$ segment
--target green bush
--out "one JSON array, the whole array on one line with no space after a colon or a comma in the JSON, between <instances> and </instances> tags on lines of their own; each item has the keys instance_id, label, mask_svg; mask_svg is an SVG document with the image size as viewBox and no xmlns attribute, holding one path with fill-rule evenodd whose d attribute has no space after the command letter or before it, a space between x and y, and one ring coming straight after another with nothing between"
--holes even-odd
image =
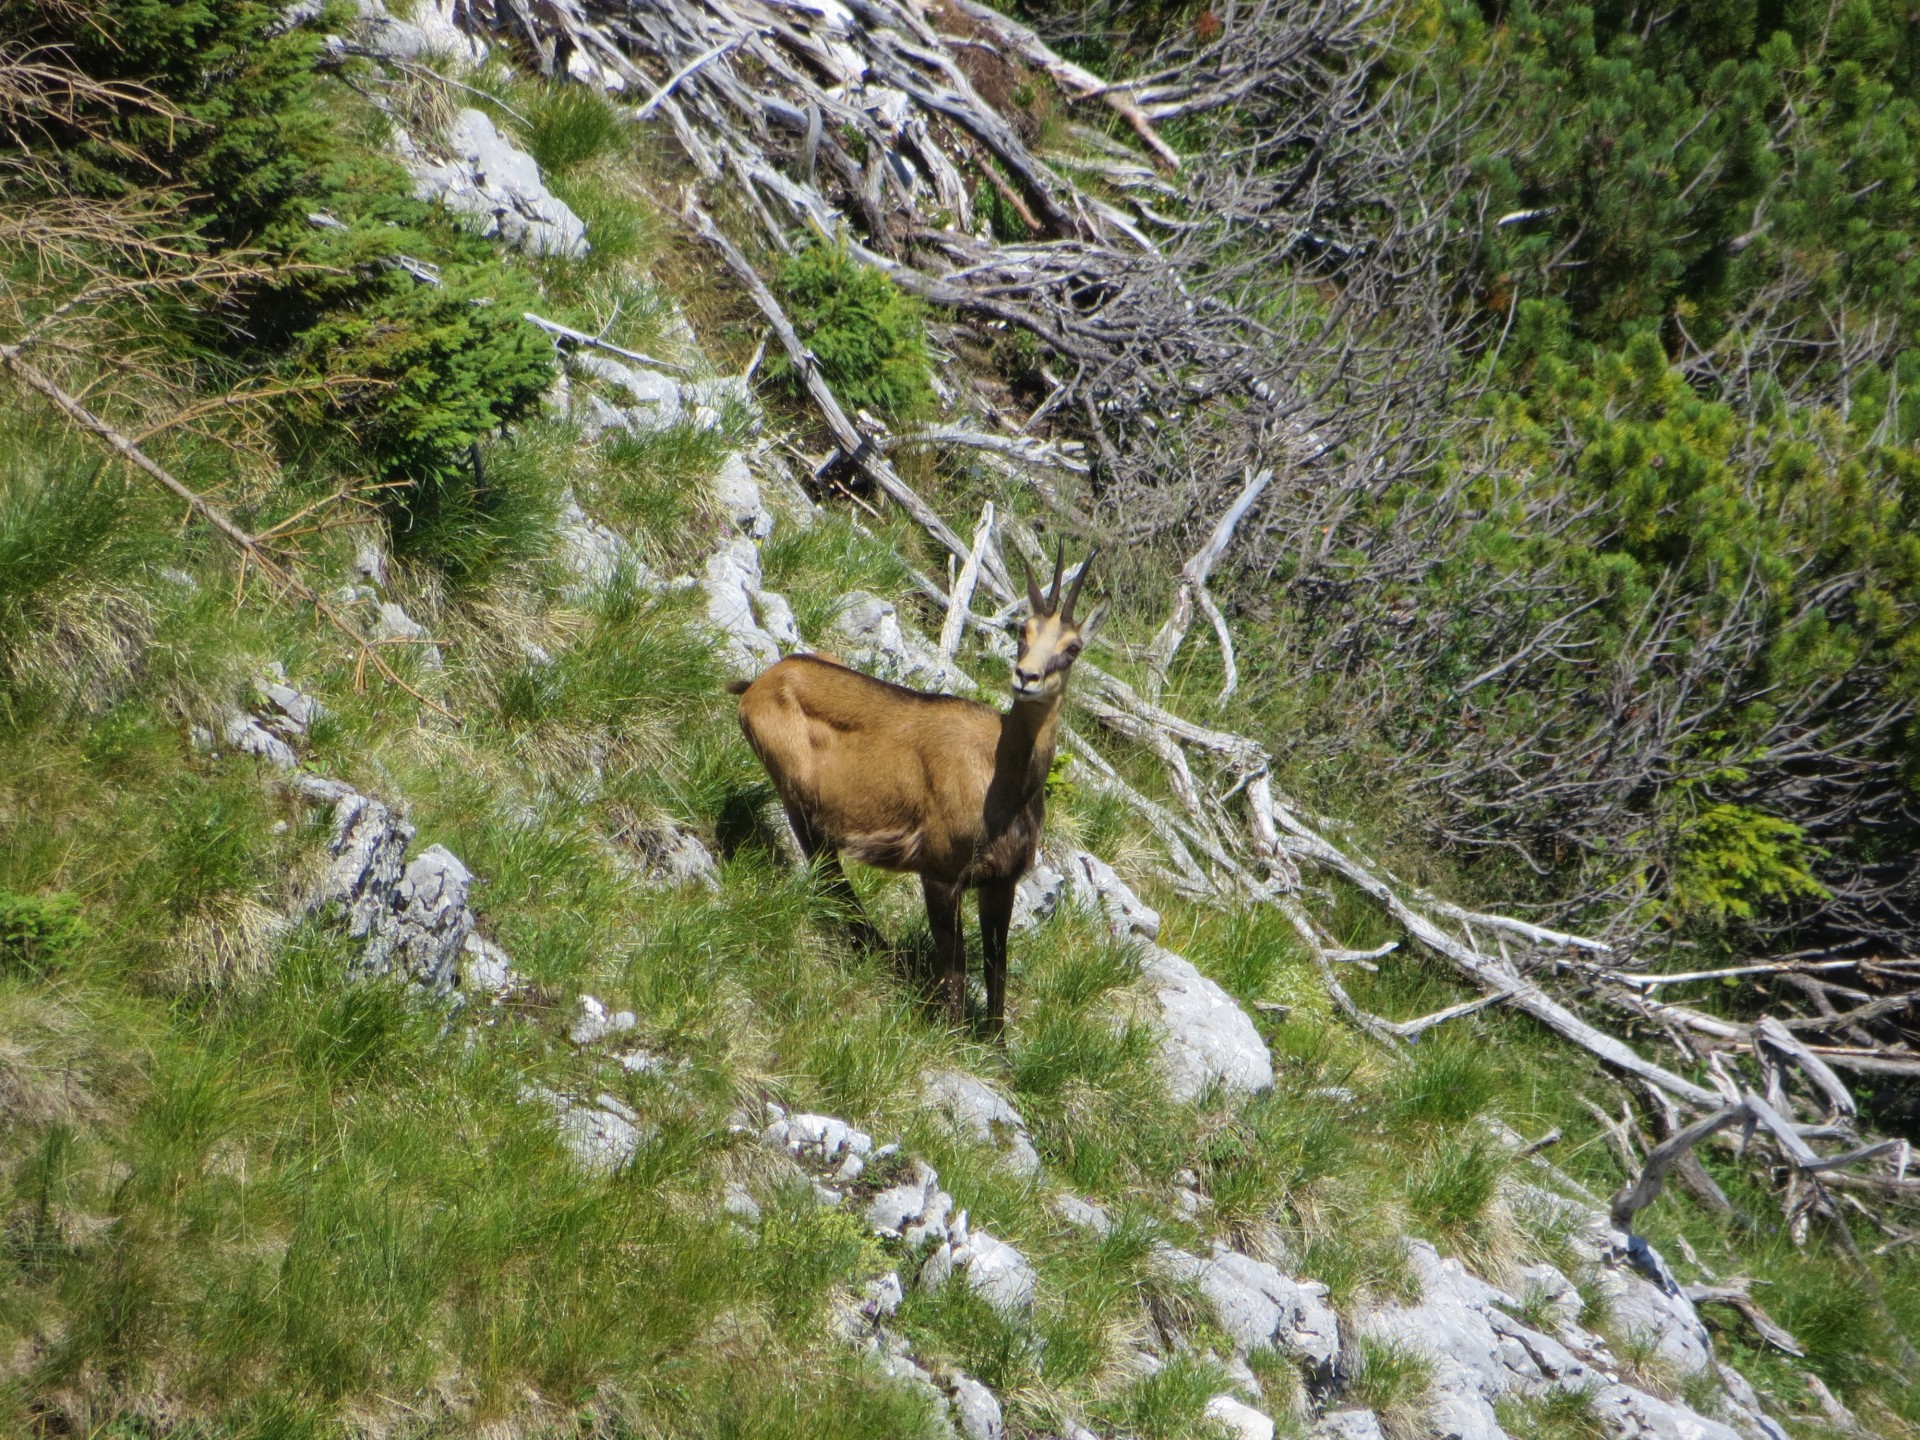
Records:
<instances>
[{"instance_id":1,"label":"green bush","mask_svg":"<svg viewBox=\"0 0 1920 1440\"><path fill-rule=\"evenodd\" d=\"M272 371L274 380L325 400L288 406L281 427L282 457L310 457L343 422L352 444L327 446L325 465L381 484L391 511L409 521L422 509L475 507L466 461L473 444L530 412L553 377L550 344L520 318L534 296L525 275L408 195L407 177L379 149L384 123L316 75L320 39L308 28L281 29L280 6L243 0L104 0L98 5L10 9L0 24L0 42L40 46L91 79L142 88L162 110L127 103L114 112L81 94L67 134L55 129L31 137L71 190L118 196L140 192L175 206L187 229L183 259L271 260L271 278L243 281L216 312L148 313L138 322L211 381L231 383L235 371ZM426 284L395 264L402 256L440 267L440 284ZM339 224L318 229L308 217L325 212Z\"/></svg>"},{"instance_id":2,"label":"green bush","mask_svg":"<svg viewBox=\"0 0 1920 1440\"><path fill-rule=\"evenodd\" d=\"M61 894L43 898L0 891L0 969L39 974L57 967L69 951L92 935L91 929L77 912L77 902L72 895Z\"/></svg>"},{"instance_id":3,"label":"green bush","mask_svg":"<svg viewBox=\"0 0 1920 1440\"><path fill-rule=\"evenodd\" d=\"M819 361L823 375L845 407L867 408L893 420L911 420L931 410L934 400L921 306L879 271L859 263L842 248L815 243L782 262L776 275L779 291L798 332ZM769 363L769 375L798 395L804 394L804 382L783 355L776 354Z\"/></svg>"},{"instance_id":4,"label":"green bush","mask_svg":"<svg viewBox=\"0 0 1920 1440\"><path fill-rule=\"evenodd\" d=\"M249 245L300 201L322 189L321 174L339 147L327 114L316 98L315 64L322 53L320 35L307 27L282 28L282 6L269 0L91 0L71 5L9 5L0 11L0 43L57 48L60 56L97 81L143 88L164 103L168 114L130 103L114 106L107 135L89 134L78 127L107 113L99 101L76 95L74 131L56 136L59 162L73 185L97 194L118 195L163 182L186 193L208 240L222 245Z\"/></svg>"}]
</instances>

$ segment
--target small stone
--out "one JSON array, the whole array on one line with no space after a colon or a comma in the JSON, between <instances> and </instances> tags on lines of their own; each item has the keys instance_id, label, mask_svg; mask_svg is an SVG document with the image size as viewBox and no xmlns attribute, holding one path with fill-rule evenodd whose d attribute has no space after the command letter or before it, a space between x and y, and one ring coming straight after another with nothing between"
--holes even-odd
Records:
<instances>
[{"instance_id":1,"label":"small stone","mask_svg":"<svg viewBox=\"0 0 1920 1440\"><path fill-rule=\"evenodd\" d=\"M927 1197L924 1208L917 1223L908 1225L903 1231L902 1240L911 1249L916 1249L929 1240L944 1242L949 1238L948 1218L953 1208L953 1196L935 1186Z\"/></svg>"},{"instance_id":2,"label":"small stone","mask_svg":"<svg viewBox=\"0 0 1920 1440\"><path fill-rule=\"evenodd\" d=\"M374 585L382 586L386 585L386 557L378 544L368 540L357 549L353 565L354 573Z\"/></svg>"},{"instance_id":3,"label":"small stone","mask_svg":"<svg viewBox=\"0 0 1920 1440\"><path fill-rule=\"evenodd\" d=\"M1314 1425L1310 1433L1314 1440L1382 1440L1382 1432L1377 1415L1370 1409L1349 1409L1330 1412L1320 1418Z\"/></svg>"},{"instance_id":4,"label":"small stone","mask_svg":"<svg viewBox=\"0 0 1920 1440\"><path fill-rule=\"evenodd\" d=\"M429 669L440 669L443 664L443 657L437 645L432 642L429 631L397 604L390 601L381 601L373 630L373 639L404 642L398 649L416 654Z\"/></svg>"},{"instance_id":5,"label":"small stone","mask_svg":"<svg viewBox=\"0 0 1920 1440\"><path fill-rule=\"evenodd\" d=\"M751 1225L757 1225L762 1217L761 1207L750 1193L740 1184L729 1184L724 1193L722 1207L725 1212L738 1218Z\"/></svg>"},{"instance_id":6,"label":"small stone","mask_svg":"<svg viewBox=\"0 0 1920 1440\"><path fill-rule=\"evenodd\" d=\"M898 1273L891 1270L885 1275L866 1284L863 1291L866 1302L866 1312L871 1318L882 1319L889 1318L896 1312L904 1297L904 1292Z\"/></svg>"},{"instance_id":7,"label":"small stone","mask_svg":"<svg viewBox=\"0 0 1920 1440\"><path fill-rule=\"evenodd\" d=\"M980 1144L992 1146L1001 1152L1001 1164L1016 1175L1028 1175L1039 1171L1041 1161L1031 1141L1026 1122L1012 1104L994 1088L978 1078L956 1070L945 1070L928 1073L921 1088L926 1103L944 1112L958 1132Z\"/></svg>"},{"instance_id":8,"label":"small stone","mask_svg":"<svg viewBox=\"0 0 1920 1440\"><path fill-rule=\"evenodd\" d=\"M500 946L475 931L469 933L463 943L459 982L462 989L475 994L498 995L509 989L514 981L510 958Z\"/></svg>"},{"instance_id":9,"label":"small stone","mask_svg":"<svg viewBox=\"0 0 1920 1440\"><path fill-rule=\"evenodd\" d=\"M857 1180L864 1171L866 1162L862 1156L857 1153L848 1152L833 1177L837 1183L850 1183Z\"/></svg>"},{"instance_id":10,"label":"small stone","mask_svg":"<svg viewBox=\"0 0 1920 1440\"><path fill-rule=\"evenodd\" d=\"M1273 1440L1275 1429L1274 1420L1229 1394L1219 1394L1211 1398L1205 1406L1204 1413L1238 1440Z\"/></svg>"},{"instance_id":11,"label":"small stone","mask_svg":"<svg viewBox=\"0 0 1920 1440\"><path fill-rule=\"evenodd\" d=\"M298 756L287 743L267 730L254 718L235 711L227 721L224 730L227 743L243 753L250 754L280 769L293 770L298 766Z\"/></svg>"},{"instance_id":12,"label":"small stone","mask_svg":"<svg viewBox=\"0 0 1920 1440\"><path fill-rule=\"evenodd\" d=\"M1000 1440L1004 1433L1003 1413L998 1400L984 1384L964 1374L955 1374L953 1381L953 1404L960 1431L967 1440Z\"/></svg>"},{"instance_id":13,"label":"small stone","mask_svg":"<svg viewBox=\"0 0 1920 1440\"><path fill-rule=\"evenodd\" d=\"M1062 1193L1055 1198L1054 1209L1069 1223L1079 1228L1089 1229L1102 1236L1111 1232L1114 1224L1104 1207L1069 1193Z\"/></svg>"},{"instance_id":14,"label":"small stone","mask_svg":"<svg viewBox=\"0 0 1920 1440\"><path fill-rule=\"evenodd\" d=\"M975 1229L968 1241L972 1254L965 1268L970 1288L1003 1314L1013 1315L1031 1309L1034 1301L1035 1272L1018 1249L984 1230Z\"/></svg>"},{"instance_id":15,"label":"small stone","mask_svg":"<svg viewBox=\"0 0 1920 1440\"><path fill-rule=\"evenodd\" d=\"M784 1147L788 1141L788 1124L782 1120L776 1120L768 1125L761 1133L760 1137L763 1142L771 1146Z\"/></svg>"},{"instance_id":16,"label":"small stone","mask_svg":"<svg viewBox=\"0 0 1920 1440\"><path fill-rule=\"evenodd\" d=\"M597 998L588 994L582 994L578 1000L579 1015L570 1027L568 1033L570 1041L576 1046L583 1047L595 1043L611 1032L608 1017L603 1005Z\"/></svg>"},{"instance_id":17,"label":"small stone","mask_svg":"<svg viewBox=\"0 0 1920 1440\"><path fill-rule=\"evenodd\" d=\"M954 1267L953 1246L944 1243L929 1254L921 1268L917 1282L919 1288L928 1292L938 1291L950 1276Z\"/></svg>"},{"instance_id":18,"label":"small stone","mask_svg":"<svg viewBox=\"0 0 1920 1440\"><path fill-rule=\"evenodd\" d=\"M813 1191L816 1204L822 1209L838 1207L844 1199L843 1193L815 1181L813 1185Z\"/></svg>"},{"instance_id":19,"label":"small stone","mask_svg":"<svg viewBox=\"0 0 1920 1440\"><path fill-rule=\"evenodd\" d=\"M877 1235L889 1238L899 1235L909 1223L919 1218L925 1210L927 1195L920 1184L903 1184L886 1189L874 1197L868 1206L865 1217L869 1228Z\"/></svg>"}]
</instances>

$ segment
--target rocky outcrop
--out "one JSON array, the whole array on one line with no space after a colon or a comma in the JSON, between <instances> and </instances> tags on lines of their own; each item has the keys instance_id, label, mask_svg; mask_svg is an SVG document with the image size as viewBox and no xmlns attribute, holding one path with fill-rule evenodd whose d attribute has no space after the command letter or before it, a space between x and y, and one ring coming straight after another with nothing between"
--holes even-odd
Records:
<instances>
[{"instance_id":1,"label":"rocky outcrop","mask_svg":"<svg viewBox=\"0 0 1920 1440\"><path fill-rule=\"evenodd\" d=\"M1427 1241L1411 1241L1408 1252L1423 1291L1418 1304L1381 1306L1362 1321L1361 1332L1428 1357L1435 1368L1427 1418L1435 1433L1463 1440L1505 1440L1494 1405L1503 1398L1528 1399L1556 1390L1585 1393L1608 1433L1636 1440L1726 1440L1780 1436L1772 1421L1728 1398L1729 1415L1741 1428L1621 1379L1622 1365L1602 1339L1562 1314L1553 1336L1532 1328L1514 1316L1521 1307L1513 1296L1471 1275L1457 1260L1442 1258ZM1646 1282L1606 1264L1600 1272L1602 1288L1614 1285L1639 1296L1640 1314L1655 1327L1650 1336L1663 1346L1669 1335L1686 1337L1674 1353L1690 1356L1698 1321L1682 1296L1655 1306L1635 1287ZM1571 1284L1556 1273L1535 1277L1554 1290ZM1696 1372L1708 1363L1702 1353Z\"/></svg>"},{"instance_id":2,"label":"rocky outcrop","mask_svg":"<svg viewBox=\"0 0 1920 1440\"><path fill-rule=\"evenodd\" d=\"M470 107L459 111L447 131L441 153L432 153L402 131L395 138L401 159L413 178L416 198L443 204L449 212L474 219L480 234L500 239L505 245L537 255L584 256L589 249L585 225L571 209L548 189L533 158L500 133L487 113Z\"/></svg>"}]
</instances>

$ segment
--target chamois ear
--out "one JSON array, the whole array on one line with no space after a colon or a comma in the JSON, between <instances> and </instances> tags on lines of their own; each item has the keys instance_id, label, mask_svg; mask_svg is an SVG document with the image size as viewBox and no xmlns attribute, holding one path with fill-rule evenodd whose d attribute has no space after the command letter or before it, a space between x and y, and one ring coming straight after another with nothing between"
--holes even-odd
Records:
<instances>
[{"instance_id":1,"label":"chamois ear","mask_svg":"<svg viewBox=\"0 0 1920 1440\"><path fill-rule=\"evenodd\" d=\"M1110 601L1103 599L1097 603L1085 619L1078 624L1079 639L1083 646L1092 641L1104 623L1110 608Z\"/></svg>"},{"instance_id":2,"label":"chamois ear","mask_svg":"<svg viewBox=\"0 0 1920 1440\"><path fill-rule=\"evenodd\" d=\"M1023 559L1030 611L1035 618L1049 613L1044 597L1034 579L1030 564Z\"/></svg>"}]
</instances>

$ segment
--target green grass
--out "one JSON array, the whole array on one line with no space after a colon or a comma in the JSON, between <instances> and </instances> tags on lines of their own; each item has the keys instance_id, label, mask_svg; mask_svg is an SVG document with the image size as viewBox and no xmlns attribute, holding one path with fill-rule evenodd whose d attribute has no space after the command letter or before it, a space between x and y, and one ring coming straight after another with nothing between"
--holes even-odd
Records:
<instances>
[{"instance_id":1,"label":"green grass","mask_svg":"<svg viewBox=\"0 0 1920 1440\"><path fill-rule=\"evenodd\" d=\"M1500 1426L1518 1440L1600 1440L1608 1431L1595 1410L1591 1391L1576 1389L1555 1389L1530 1399L1504 1399L1495 1405Z\"/></svg>"}]
</instances>

